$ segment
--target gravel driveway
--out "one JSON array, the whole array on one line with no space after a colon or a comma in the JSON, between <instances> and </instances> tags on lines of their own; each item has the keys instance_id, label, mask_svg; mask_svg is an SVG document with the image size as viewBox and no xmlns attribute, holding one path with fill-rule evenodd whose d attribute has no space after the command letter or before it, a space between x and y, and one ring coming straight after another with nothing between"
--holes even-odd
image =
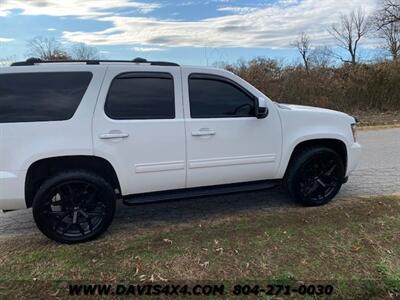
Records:
<instances>
[{"instance_id":1,"label":"gravel driveway","mask_svg":"<svg viewBox=\"0 0 400 300\"><path fill-rule=\"evenodd\" d=\"M279 187L272 190L242 193L222 196L207 197L194 199L143 205L132 207L118 205L115 221L111 227L111 231L117 230L122 227L129 227L133 229L137 227L145 227L162 224L182 223L191 220L199 221L217 218L224 215L267 209L276 209L295 205L280 187ZM360 165L350 178L349 182L343 187L336 201L354 196L364 196L400 193L400 128L394 129L385 129L373 131L360 131L357 137L363 146L363 153ZM38 233L30 209L11 212L4 214L0 213L0 238L23 234Z\"/></svg>"}]
</instances>

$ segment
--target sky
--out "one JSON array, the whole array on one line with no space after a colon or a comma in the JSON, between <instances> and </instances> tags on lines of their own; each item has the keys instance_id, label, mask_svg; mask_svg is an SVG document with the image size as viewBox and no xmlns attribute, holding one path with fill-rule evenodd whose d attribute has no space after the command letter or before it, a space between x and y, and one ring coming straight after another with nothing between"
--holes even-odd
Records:
<instances>
[{"instance_id":1,"label":"sky","mask_svg":"<svg viewBox=\"0 0 400 300\"><path fill-rule=\"evenodd\" d=\"M307 32L311 39L314 47L325 45L333 46L334 42L327 32L332 23L338 22L340 16L360 7L368 14L376 10L377 0L184 0L178 1L156 0L0 0L0 58L22 60L28 57L27 41L37 36L52 37L60 40L66 49L74 43L86 43L97 48L104 59L132 59L136 57L144 57L150 60L163 60L192 65L211 65L217 62L234 62L240 59L246 60L258 56L262 56L285 60L290 63L299 60L298 53L291 45L301 32ZM362 50L366 56L372 56L371 41L366 39Z\"/></svg>"}]
</instances>

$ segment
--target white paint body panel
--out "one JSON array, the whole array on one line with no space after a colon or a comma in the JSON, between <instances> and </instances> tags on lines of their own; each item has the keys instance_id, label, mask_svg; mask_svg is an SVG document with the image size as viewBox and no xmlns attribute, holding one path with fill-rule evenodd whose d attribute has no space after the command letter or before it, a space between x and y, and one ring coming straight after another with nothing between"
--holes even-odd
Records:
<instances>
[{"instance_id":1,"label":"white paint body panel","mask_svg":"<svg viewBox=\"0 0 400 300\"><path fill-rule=\"evenodd\" d=\"M0 123L0 174L4 174L0 178L0 209L17 209L26 207L24 194L26 173L30 165L39 160L51 157L70 155L93 155L93 151L91 125L96 102L105 73L107 67L101 66L80 65L77 69L76 65L63 65L56 66L52 65L3 68L0 73L16 72L20 73L41 72L55 72L90 71L93 75L91 82L77 110L72 118L66 121L44 122ZM8 175L13 173L13 177Z\"/></svg>"},{"instance_id":2,"label":"white paint body panel","mask_svg":"<svg viewBox=\"0 0 400 300\"><path fill-rule=\"evenodd\" d=\"M215 69L189 68L182 68L182 79L184 98L184 106L186 125L187 153L187 187L193 187L232 183L261 180L274 178L280 161L282 137L279 117L273 102L268 101L269 116L263 120L255 117L237 118L190 118L190 108L188 88L188 77L193 73L203 73L221 76L233 80L257 97L266 97L246 82L229 72ZM195 136L191 134L205 128L212 130L216 134L208 136Z\"/></svg>"},{"instance_id":3,"label":"white paint body panel","mask_svg":"<svg viewBox=\"0 0 400 300\"><path fill-rule=\"evenodd\" d=\"M334 139L342 141L346 146L348 158L346 176L348 176L356 167L361 155L361 146L355 142L350 125L355 122L354 118L344 113L326 109L295 105L286 105L280 104L275 106L277 107L282 120L283 136L282 160L276 177L283 178L292 153L296 146L302 142L309 140L320 139Z\"/></svg>"},{"instance_id":4,"label":"white paint body panel","mask_svg":"<svg viewBox=\"0 0 400 300\"><path fill-rule=\"evenodd\" d=\"M186 173L185 166L186 155L185 146L184 124L182 102L181 76L179 67L135 66L118 65L116 66L109 66L99 98L95 113L93 124L93 134L94 154L107 160L111 163L118 175L123 195L172 189L185 188ZM111 82L119 74L127 72L147 72L166 72L171 74L174 80L175 102L175 119L155 120L112 120L104 113L104 105ZM128 138L113 140L107 140L98 138L101 134L110 132L114 130L129 134Z\"/></svg>"},{"instance_id":5,"label":"white paint body panel","mask_svg":"<svg viewBox=\"0 0 400 300\"><path fill-rule=\"evenodd\" d=\"M151 66L144 64L112 64L90 65L70 63L3 68L0 73L80 71L89 71L93 73L93 78L75 114L70 120L57 122L0 123L0 209L11 210L25 207L25 184L27 169L36 161L51 157L78 155L93 155L106 159L114 168L118 177L123 195L175 189L268 179L279 179L283 177L293 150L300 142L312 139L326 138L337 139L345 143L348 154L347 175L355 168L360 157L360 145L354 142L350 126L355 120L346 114L328 110L298 106L277 105L267 98L269 113L266 119L248 118L223 118L191 119L187 78L192 73L205 73L223 76L235 81L257 97L265 97L262 93L243 80L226 71L208 68ZM104 111L104 105L112 79L120 73L136 71L167 72L173 76L175 91L175 119L165 120L114 120L107 117ZM118 131L128 135L124 138L116 139L99 139L100 135L112 133ZM212 130L214 134L205 136L197 134L204 128Z\"/></svg>"}]
</instances>

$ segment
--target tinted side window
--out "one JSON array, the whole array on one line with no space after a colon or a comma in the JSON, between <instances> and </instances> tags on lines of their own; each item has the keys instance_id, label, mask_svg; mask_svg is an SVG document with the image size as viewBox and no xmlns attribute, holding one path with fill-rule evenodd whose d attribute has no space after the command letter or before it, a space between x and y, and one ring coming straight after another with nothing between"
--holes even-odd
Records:
<instances>
[{"instance_id":1,"label":"tinted side window","mask_svg":"<svg viewBox=\"0 0 400 300\"><path fill-rule=\"evenodd\" d=\"M236 117L255 117L255 104L254 97L245 90L232 81L221 77L212 75L192 74L189 78L189 89L191 116L193 118L213 118Z\"/></svg>"},{"instance_id":2,"label":"tinted side window","mask_svg":"<svg viewBox=\"0 0 400 300\"><path fill-rule=\"evenodd\" d=\"M72 118L82 99L92 78L92 73L88 72L49 72L47 73L27 73L5 74L0 74L0 123L13 122L57 121L66 120Z\"/></svg>"},{"instance_id":3,"label":"tinted side window","mask_svg":"<svg viewBox=\"0 0 400 300\"><path fill-rule=\"evenodd\" d=\"M175 107L174 84L172 75L166 73L144 72L135 72L122 74L115 78L112 83L110 88L105 107L105 112L110 118L117 119L171 119L175 117Z\"/></svg>"}]
</instances>

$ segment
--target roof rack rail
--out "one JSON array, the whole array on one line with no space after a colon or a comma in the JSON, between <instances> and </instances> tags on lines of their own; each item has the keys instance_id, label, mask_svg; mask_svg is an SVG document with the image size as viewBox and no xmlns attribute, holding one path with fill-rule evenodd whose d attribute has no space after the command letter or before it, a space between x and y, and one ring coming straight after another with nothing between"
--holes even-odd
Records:
<instances>
[{"instance_id":1,"label":"roof rack rail","mask_svg":"<svg viewBox=\"0 0 400 300\"><path fill-rule=\"evenodd\" d=\"M16 62L11 64L11 66L30 66L34 65L38 63L85 63L88 65L98 65L102 62L119 63L133 63L138 64L143 63L147 63L153 66L178 66L180 65L172 62L156 61L147 61L146 59L142 58L139 57L132 60L61 60L49 61L43 60L39 58L32 58L34 57L30 58L25 61Z\"/></svg>"}]
</instances>

